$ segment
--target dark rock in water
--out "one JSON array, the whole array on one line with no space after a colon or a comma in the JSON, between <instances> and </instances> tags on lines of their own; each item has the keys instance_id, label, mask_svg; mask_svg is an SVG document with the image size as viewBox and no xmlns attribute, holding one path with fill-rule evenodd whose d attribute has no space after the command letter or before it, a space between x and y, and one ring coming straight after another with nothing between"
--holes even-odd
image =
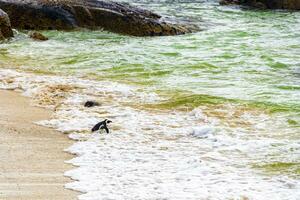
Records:
<instances>
[{"instance_id":1,"label":"dark rock in water","mask_svg":"<svg viewBox=\"0 0 300 200\"><path fill-rule=\"evenodd\" d=\"M35 40L44 41L48 40L48 38L42 34L38 32L34 31L29 33L30 38L34 39Z\"/></svg>"},{"instance_id":2,"label":"dark rock in water","mask_svg":"<svg viewBox=\"0 0 300 200\"><path fill-rule=\"evenodd\" d=\"M101 105L97 102L93 101L87 101L84 105L84 107L91 107L98 106Z\"/></svg>"},{"instance_id":3,"label":"dark rock in water","mask_svg":"<svg viewBox=\"0 0 300 200\"><path fill-rule=\"evenodd\" d=\"M300 0L221 0L220 3L222 5L228 5L232 4L241 5L247 6L260 9L283 9L296 10L300 10Z\"/></svg>"},{"instance_id":4,"label":"dark rock in water","mask_svg":"<svg viewBox=\"0 0 300 200\"><path fill-rule=\"evenodd\" d=\"M11 23L13 27L21 29L48 30L54 29L59 30L68 30L82 27L91 29L102 28L108 31L135 36L158 36L183 34L192 32L196 28L186 25L181 25L163 21L159 15L146 10L131 6L125 3L119 3L110 1L96 0L0 0L0 8L7 12L11 19Z\"/></svg>"},{"instance_id":5,"label":"dark rock in water","mask_svg":"<svg viewBox=\"0 0 300 200\"><path fill-rule=\"evenodd\" d=\"M221 5L230 5L239 4L239 0L222 0L218 3Z\"/></svg>"},{"instance_id":6,"label":"dark rock in water","mask_svg":"<svg viewBox=\"0 0 300 200\"><path fill-rule=\"evenodd\" d=\"M12 32L10 21L8 16L4 11L0 9L0 40L3 39L13 37L13 30Z\"/></svg>"}]
</instances>

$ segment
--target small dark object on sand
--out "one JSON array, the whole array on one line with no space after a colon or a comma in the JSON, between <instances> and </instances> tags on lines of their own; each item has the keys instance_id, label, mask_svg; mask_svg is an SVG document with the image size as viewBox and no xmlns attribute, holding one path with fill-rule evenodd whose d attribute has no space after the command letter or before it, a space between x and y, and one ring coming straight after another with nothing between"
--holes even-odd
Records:
<instances>
[{"instance_id":1,"label":"small dark object on sand","mask_svg":"<svg viewBox=\"0 0 300 200\"><path fill-rule=\"evenodd\" d=\"M30 38L34 39L35 40L44 41L48 40L48 38L42 34L38 32L34 31L29 33Z\"/></svg>"},{"instance_id":2,"label":"small dark object on sand","mask_svg":"<svg viewBox=\"0 0 300 200\"><path fill-rule=\"evenodd\" d=\"M104 129L108 135L109 132L109 129L107 128L107 124L111 123L113 121L111 121L107 119L104 119L106 120L100 122L97 124L92 128L92 132L94 132L98 130Z\"/></svg>"},{"instance_id":3,"label":"small dark object on sand","mask_svg":"<svg viewBox=\"0 0 300 200\"><path fill-rule=\"evenodd\" d=\"M86 103L85 101L84 107L90 107L99 106L100 104L98 102L94 101L87 101Z\"/></svg>"}]
</instances>

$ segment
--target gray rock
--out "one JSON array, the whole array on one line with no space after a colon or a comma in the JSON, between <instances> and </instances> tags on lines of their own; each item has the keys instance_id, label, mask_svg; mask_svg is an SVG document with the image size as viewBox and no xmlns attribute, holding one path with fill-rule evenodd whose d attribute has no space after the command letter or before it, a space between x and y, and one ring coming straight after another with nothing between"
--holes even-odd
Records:
<instances>
[{"instance_id":1,"label":"gray rock","mask_svg":"<svg viewBox=\"0 0 300 200\"><path fill-rule=\"evenodd\" d=\"M0 40L3 39L13 37L13 33L10 22L8 15L2 10L0 8Z\"/></svg>"},{"instance_id":2,"label":"gray rock","mask_svg":"<svg viewBox=\"0 0 300 200\"><path fill-rule=\"evenodd\" d=\"M296 10L300 10L300 0L221 0L220 3L222 5L227 5L231 4L242 5L260 9L283 9Z\"/></svg>"}]
</instances>

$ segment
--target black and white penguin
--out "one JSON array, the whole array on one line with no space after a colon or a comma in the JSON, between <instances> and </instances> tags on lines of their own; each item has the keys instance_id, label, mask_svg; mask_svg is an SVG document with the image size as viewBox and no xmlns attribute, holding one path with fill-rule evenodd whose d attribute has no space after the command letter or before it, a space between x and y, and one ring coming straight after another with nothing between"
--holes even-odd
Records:
<instances>
[{"instance_id":1,"label":"black and white penguin","mask_svg":"<svg viewBox=\"0 0 300 200\"><path fill-rule=\"evenodd\" d=\"M92 132L93 132L103 129L105 130L108 135L109 132L109 128L108 130L107 124L111 123L113 121L111 121L107 119L105 119L105 120L98 123L92 128Z\"/></svg>"}]
</instances>

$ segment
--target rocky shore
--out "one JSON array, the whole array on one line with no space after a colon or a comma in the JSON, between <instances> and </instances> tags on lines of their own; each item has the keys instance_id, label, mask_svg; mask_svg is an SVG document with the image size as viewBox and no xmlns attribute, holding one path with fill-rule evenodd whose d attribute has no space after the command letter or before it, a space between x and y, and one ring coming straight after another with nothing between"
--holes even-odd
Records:
<instances>
[{"instance_id":1,"label":"rocky shore","mask_svg":"<svg viewBox=\"0 0 300 200\"><path fill-rule=\"evenodd\" d=\"M264 9L283 9L296 10L300 10L300 0L221 0L220 3L222 5L231 5L229 4L248 6L253 8Z\"/></svg>"},{"instance_id":2,"label":"rocky shore","mask_svg":"<svg viewBox=\"0 0 300 200\"><path fill-rule=\"evenodd\" d=\"M189 33L193 31L195 27L190 27L184 24L179 24L167 22L159 15L150 11L135 7L125 3L120 3L109 1L88 0L84 1L80 0L74 0L70 1L62 0L39 0L35 1L31 0L0 0L0 8L2 9L9 15L11 22L13 28L32 30L71 30L81 27L91 29L97 29L101 28L105 30L117 33L136 36L158 36L175 35Z\"/></svg>"},{"instance_id":3,"label":"rocky shore","mask_svg":"<svg viewBox=\"0 0 300 200\"><path fill-rule=\"evenodd\" d=\"M11 28L26 30L73 30L78 28L97 29L103 29L111 32L128 35L137 36L164 36L177 35L189 33L199 30L199 28L193 25L185 23L172 22L165 20L162 16L147 10L132 6L126 3L117 2L102 0L17 0L0 0L0 40L3 39L13 37L13 32ZM221 0L220 5L239 5L262 9L281 9L300 10L300 0Z\"/></svg>"}]
</instances>

